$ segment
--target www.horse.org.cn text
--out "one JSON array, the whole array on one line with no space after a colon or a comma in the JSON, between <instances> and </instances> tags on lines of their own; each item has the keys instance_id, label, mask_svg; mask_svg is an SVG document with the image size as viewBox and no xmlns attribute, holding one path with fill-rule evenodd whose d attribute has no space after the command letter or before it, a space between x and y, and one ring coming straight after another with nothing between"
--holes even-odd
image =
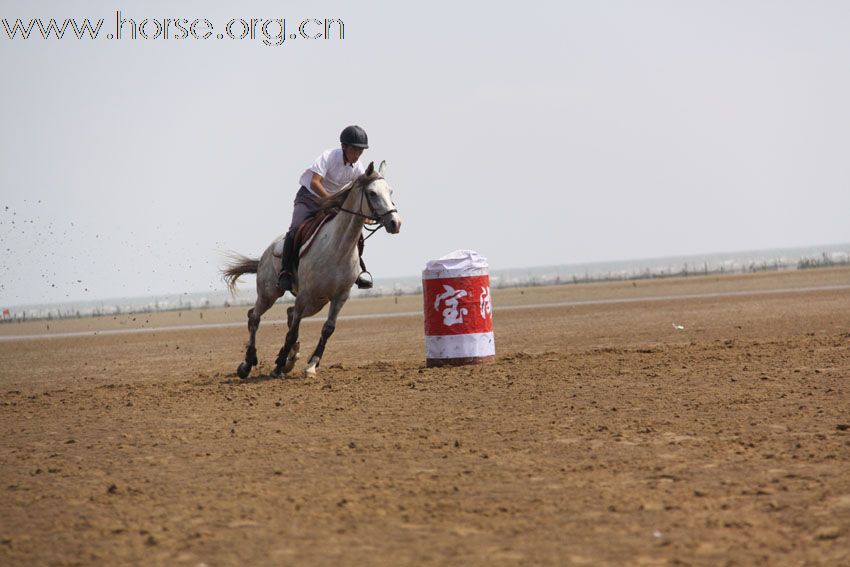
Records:
<instances>
[{"instance_id":1,"label":"www.horse.org.cn text","mask_svg":"<svg viewBox=\"0 0 850 567\"><path fill-rule=\"evenodd\" d=\"M131 18L116 10L114 21L107 25L107 19L71 18L60 20L52 18L13 19L3 18L0 39L11 40L94 40L98 39L115 40L155 40L159 41L180 40L238 40L257 41L268 46L279 46L295 40L345 40L345 23L340 19L334 18L291 20L284 18L233 18L223 24L216 24L206 18Z\"/></svg>"}]
</instances>

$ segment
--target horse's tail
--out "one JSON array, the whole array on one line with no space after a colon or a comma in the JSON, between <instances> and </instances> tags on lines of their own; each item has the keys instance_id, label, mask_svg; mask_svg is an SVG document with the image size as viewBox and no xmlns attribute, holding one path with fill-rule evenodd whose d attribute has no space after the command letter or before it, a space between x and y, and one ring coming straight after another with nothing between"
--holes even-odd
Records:
<instances>
[{"instance_id":1,"label":"horse's tail","mask_svg":"<svg viewBox=\"0 0 850 567\"><path fill-rule=\"evenodd\" d=\"M222 268L221 272L229 290L232 294L236 292L236 283L239 277L244 274L256 274L258 270L259 260L241 255L237 253L232 252L228 254L230 261Z\"/></svg>"}]
</instances>

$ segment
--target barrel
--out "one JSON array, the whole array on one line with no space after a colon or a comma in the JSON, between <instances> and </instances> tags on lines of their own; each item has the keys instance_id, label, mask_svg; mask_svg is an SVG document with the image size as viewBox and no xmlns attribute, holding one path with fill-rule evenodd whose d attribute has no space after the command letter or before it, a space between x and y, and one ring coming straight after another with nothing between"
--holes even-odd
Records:
<instances>
[{"instance_id":1,"label":"barrel","mask_svg":"<svg viewBox=\"0 0 850 567\"><path fill-rule=\"evenodd\" d=\"M472 250L457 250L438 259L427 262L422 274L423 283L426 365L430 367L474 364L495 360L495 349L489 276L487 259Z\"/></svg>"}]
</instances>

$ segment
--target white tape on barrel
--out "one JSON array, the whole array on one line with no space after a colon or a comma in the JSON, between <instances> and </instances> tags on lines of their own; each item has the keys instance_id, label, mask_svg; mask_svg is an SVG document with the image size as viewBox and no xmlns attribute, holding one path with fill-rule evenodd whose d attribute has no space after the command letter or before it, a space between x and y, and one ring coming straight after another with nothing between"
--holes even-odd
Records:
<instances>
[{"instance_id":1,"label":"white tape on barrel","mask_svg":"<svg viewBox=\"0 0 850 567\"><path fill-rule=\"evenodd\" d=\"M439 336L426 336L425 341L427 358L432 359L455 359L485 357L494 356L495 352L494 335L492 331L485 333L474 333L461 335Z\"/></svg>"}]
</instances>

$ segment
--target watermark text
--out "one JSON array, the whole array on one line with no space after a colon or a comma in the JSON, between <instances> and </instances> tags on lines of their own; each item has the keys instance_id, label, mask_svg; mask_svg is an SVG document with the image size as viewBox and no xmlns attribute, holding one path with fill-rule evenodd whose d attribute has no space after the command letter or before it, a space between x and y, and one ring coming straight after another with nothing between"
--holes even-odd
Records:
<instances>
[{"instance_id":1,"label":"watermark text","mask_svg":"<svg viewBox=\"0 0 850 567\"><path fill-rule=\"evenodd\" d=\"M114 19L67 18L58 20L54 18L9 19L3 17L0 40L105 40L117 41L128 40L164 41L185 40L238 40L259 41L268 46L280 46L295 40L345 40L345 25L342 19L334 18L288 20L284 18L233 18L223 24L215 24L207 18L132 18L117 10Z\"/></svg>"}]
</instances>

